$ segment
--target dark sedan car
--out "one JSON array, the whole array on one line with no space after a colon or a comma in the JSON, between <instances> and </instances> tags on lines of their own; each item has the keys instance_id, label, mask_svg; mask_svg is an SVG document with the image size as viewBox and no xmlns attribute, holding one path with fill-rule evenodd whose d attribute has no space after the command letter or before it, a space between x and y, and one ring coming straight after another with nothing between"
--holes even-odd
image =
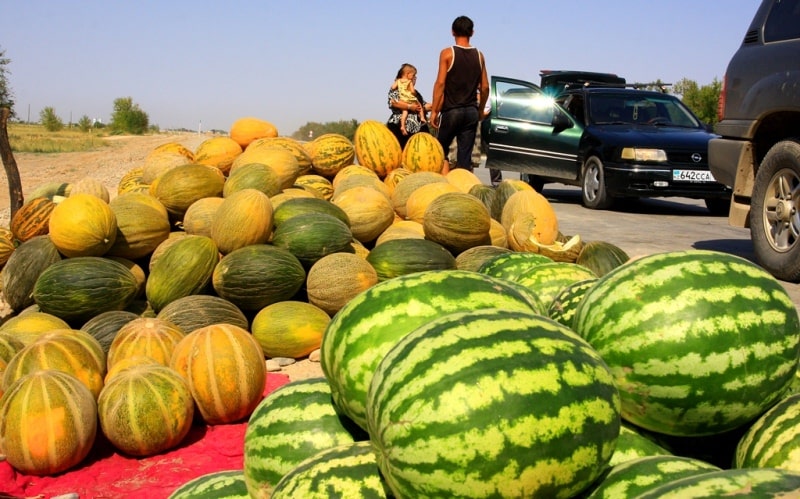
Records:
<instances>
[{"instance_id":1,"label":"dark sedan car","mask_svg":"<svg viewBox=\"0 0 800 499\"><path fill-rule=\"evenodd\" d=\"M482 124L482 138L488 168L520 172L522 177L539 191L547 181L581 186L583 205L595 209L609 208L616 198L667 197L675 196L702 199L713 214L727 214L731 193L728 187L717 182L709 171L707 159L708 143L714 136L678 98L665 93L628 88L623 84L591 84L587 81L575 88L560 89L554 99L533 83L502 77L491 77L491 114Z\"/></svg>"}]
</instances>

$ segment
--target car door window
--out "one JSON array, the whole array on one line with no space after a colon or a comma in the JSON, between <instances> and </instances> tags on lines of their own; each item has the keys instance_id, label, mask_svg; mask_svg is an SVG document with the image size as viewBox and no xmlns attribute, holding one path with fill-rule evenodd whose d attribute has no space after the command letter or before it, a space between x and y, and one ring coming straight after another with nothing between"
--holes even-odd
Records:
<instances>
[{"instance_id":1,"label":"car door window","mask_svg":"<svg viewBox=\"0 0 800 499\"><path fill-rule=\"evenodd\" d=\"M764 27L764 42L771 42L788 40L800 38L800 2L795 2L784 1L774 3Z\"/></svg>"},{"instance_id":2,"label":"car door window","mask_svg":"<svg viewBox=\"0 0 800 499\"><path fill-rule=\"evenodd\" d=\"M502 119L517 120L530 122L551 124L553 120L554 113L553 100L545 95L537 88L524 86L509 82L497 82L495 90L497 97L497 117Z\"/></svg>"}]
</instances>

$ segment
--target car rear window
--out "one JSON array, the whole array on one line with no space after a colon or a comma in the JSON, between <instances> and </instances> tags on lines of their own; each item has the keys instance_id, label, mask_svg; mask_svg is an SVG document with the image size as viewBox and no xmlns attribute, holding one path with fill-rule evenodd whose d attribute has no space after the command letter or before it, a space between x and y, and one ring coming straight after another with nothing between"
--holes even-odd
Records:
<instances>
[{"instance_id":1,"label":"car rear window","mask_svg":"<svg viewBox=\"0 0 800 499\"><path fill-rule=\"evenodd\" d=\"M800 1L792 0L782 0L774 3L764 26L764 42L774 42L800 38Z\"/></svg>"}]
</instances>

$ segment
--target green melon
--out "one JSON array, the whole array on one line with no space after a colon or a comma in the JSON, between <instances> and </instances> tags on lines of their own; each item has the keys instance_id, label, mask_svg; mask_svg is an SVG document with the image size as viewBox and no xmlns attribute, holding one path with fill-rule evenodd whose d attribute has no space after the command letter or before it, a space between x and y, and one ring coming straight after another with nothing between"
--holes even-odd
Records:
<instances>
[{"instance_id":1,"label":"green melon","mask_svg":"<svg viewBox=\"0 0 800 499\"><path fill-rule=\"evenodd\" d=\"M156 317L168 321L182 329L187 334L197 329L215 324L222 323L234 325L246 330L250 327L248 319L238 307L230 301L215 295L189 295L172 301L160 310Z\"/></svg>"},{"instance_id":2,"label":"green melon","mask_svg":"<svg viewBox=\"0 0 800 499\"><path fill-rule=\"evenodd\" d=\"M165 249L152 266L146 284L145 291L148 301L154 310L158 312L169 303L181 297L200 293L209 285L215 267L219 261L219 252L217 246L209 236L187 235L177 240Z\"/></svg>"},{"instance_id":3,"label":"green melon","mask_svg":"<svg viewBox=\"0 0 800 499\"><path fill-rule=\"evenodd\" d=\"M456 259L445 247L435 242L423 239L410 238L389 240L375 246L365 258L375 269L380 281L390 279L401 275L430 270L447 270L456 268Z\"/></svg>"},{"instance_id":4,"label":"green melon","mask_svg":"<svg viewBox=\"0 0 800 499\"><path fill-rule=\"evenodd\" d=\"M306 268L310 268L317 260L329 254L339 252L353 252L351 245L353 235L348 225L335 216L324 213L305 213L291 217L276 227L272 239L272 244L277 247L285 249L292 253Z\"/></svg>"}]
</instances>

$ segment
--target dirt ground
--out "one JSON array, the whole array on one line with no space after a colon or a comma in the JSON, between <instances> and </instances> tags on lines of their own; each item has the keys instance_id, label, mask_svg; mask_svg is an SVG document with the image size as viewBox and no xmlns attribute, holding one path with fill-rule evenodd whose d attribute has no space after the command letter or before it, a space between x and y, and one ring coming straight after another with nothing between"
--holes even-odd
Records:
<instances>
[{"instance_id":1,"label":"dirt ground","mask_svg":"<svg viewBox=\"0 0 800 499\"><path fill-rule=\"evenodd\" d=\"M116 195L118 183L122 176L133 168L142 165L147 154L159 145L171 142L178 142L193 151L205 140L212 136L204 134L187 133L183 134L161 134L141 136L116 136L105 139L108 145L104 149L86 152L47 154L35 153L19 153L14 155L22 182L23 197L39 186L49 181L74 182L88 176L102 181L107 187L112 198ZM286 374L292 379L300 379L323 376L319 362L302 359L291 365L282 367L279 372ZM0 226L8 227L10 222L10 197L7 177L4 173L0 179ZM0 316L4 315L3 307L0 303Z\"/></svg>"}]
</instances>

